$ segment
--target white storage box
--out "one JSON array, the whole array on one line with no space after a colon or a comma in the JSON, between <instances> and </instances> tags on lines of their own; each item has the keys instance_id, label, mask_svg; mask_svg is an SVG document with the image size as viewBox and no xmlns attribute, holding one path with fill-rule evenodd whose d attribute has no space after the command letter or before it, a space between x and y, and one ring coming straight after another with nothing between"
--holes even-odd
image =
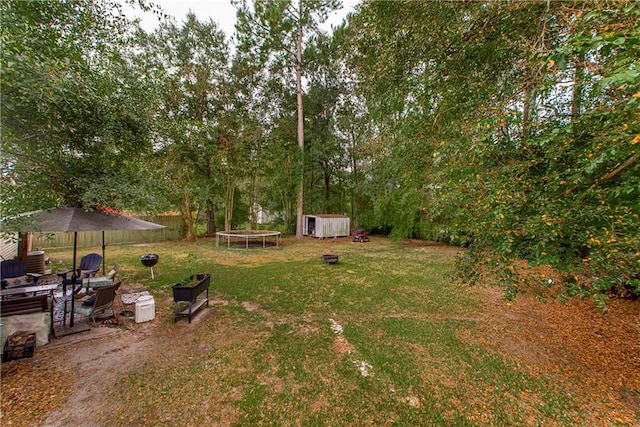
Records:
<instances>
[{"instance_id":1,"label":"white storage box","mask_svg":"<svg viewBox=\"0 0 640 427\"><path fill-rule=\"evenodd\" d=\"M153 296L149 295L145 295L138 298L135 304L135 322L138 323L149 321L155 319L155 302Z\"/></svg>"}]
</instances>

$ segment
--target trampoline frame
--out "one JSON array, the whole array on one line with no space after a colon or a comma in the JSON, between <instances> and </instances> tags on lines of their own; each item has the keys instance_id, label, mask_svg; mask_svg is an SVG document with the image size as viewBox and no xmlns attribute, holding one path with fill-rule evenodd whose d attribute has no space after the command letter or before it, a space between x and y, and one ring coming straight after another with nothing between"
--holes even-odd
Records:
<instances>
[{"instance_id":1,"label":"trampoline frame","mask_svg":"<svg viewBox=\"0 0 640 427\"><path fill-rule=\"evenodd\" d=\"M275 237L276 243L276 247L279 247L281 232L277 231L263 230L230 230L232 231L216 232L216 247L219 247L220 237L223 237L223 244L225 236L227 239L227 246L229 250L231 247L230 242L232 237L235 238L245 239L245 248L249 249L249 240L253 240L262 238L262 248L267 248L266 241L267 237Z\"/></svg>"}]
</instances>

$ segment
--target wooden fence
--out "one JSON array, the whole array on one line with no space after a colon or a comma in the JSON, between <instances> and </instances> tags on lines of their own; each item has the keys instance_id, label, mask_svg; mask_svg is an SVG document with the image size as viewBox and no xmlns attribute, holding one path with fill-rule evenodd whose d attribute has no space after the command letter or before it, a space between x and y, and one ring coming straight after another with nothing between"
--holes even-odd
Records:
<instances>
[{"instance_id":1,"label":"wooden fence","mask_svg":"<svg viewBox=\"0 0 640 427\"><path fill-rule=\"evenodd\" d=\"M181 239L183 226L181 217L177 216L168 216L145 217L140 217L140 219L167 226L163 229L142 231L104 231L104 241L108 244L131 243L146 243ZM73 243L74 233L70 232L62 233L33 233L32 248L34 250L40 249L72 247ZM94 232L79 232L77 241L78 247L95 246L100 246L102 243L102 232L98 231Z\"/></svg>"}]
</instances>

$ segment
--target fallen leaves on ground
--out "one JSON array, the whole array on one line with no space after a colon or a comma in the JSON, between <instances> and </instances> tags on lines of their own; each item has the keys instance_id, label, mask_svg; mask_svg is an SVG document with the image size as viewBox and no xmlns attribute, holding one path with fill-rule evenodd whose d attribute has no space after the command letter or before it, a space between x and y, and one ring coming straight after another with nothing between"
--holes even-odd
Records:
<instances>
[{"instance_id":1,"label":"fallen leaves on ground","mask_svg":"<svg viewBox=\"0 0 640 427\"><path fill-rule=\"evenodd\" d=\"M535 376L542 374L562 382L574 393L586 413L592 415L591 425L608 425L613 420L620 425L636 425L640 420L640 329L640 302L615 298L608 303L609 313L605 314L598 310L592 300L574 298L565 303L552 299L543 303L530 294L520 295L512 302L507 302L502 296L499 289L490 287L478 287L478 291L485 302L486 313L490 319L486 322L485 334L478 338L489 347L495 347L508 358L523 362Z\"/></svg>"},{"instance_id":2,"label":"fallen leaves on ground","mask_svg":"<svg viewBox=\"0 0 640 427\"><path fill-rule=\"evenodd\" d=\"M1 373L2 389L1 395L2 421L2 426L28 426L39 425L45 420L48 413L63 404L72 390L72 372L58 369L52 361L39 361L28 358L3 364Z\"/></svg>"}]
</instances>

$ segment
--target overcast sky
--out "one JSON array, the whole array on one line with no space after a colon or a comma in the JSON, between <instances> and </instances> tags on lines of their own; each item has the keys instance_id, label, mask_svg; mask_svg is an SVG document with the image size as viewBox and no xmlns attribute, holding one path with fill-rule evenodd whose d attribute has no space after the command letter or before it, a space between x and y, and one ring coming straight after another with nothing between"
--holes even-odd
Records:
<instances>
[{"instance_id":1,"label":"overcast sky","mask_svg":"<svg viewBox=\"0 0 640 427\"><path fill-rule=\"evenodd\" d=\"M186 15L189 11L193 12L199 20L204 21L210 18L219 25L222 30L230 37L234 30L235 20L235 10L230 0L157 0L153 2L158 5L168 14L174 17L178 25L184 22ZM336 25L340 23L347 13L354 11L354 6L359 3L359 0L342 0L343 6L342 10L333 13L322 27L325 30L329 31L332 25ZM143 13L138 10L133 16L141 18L141 24L142 28L149 32L158 26L158 20L156 16L150 13ZM125 10L132 10L125 6Z\"/></svg>"}]
</instances>

